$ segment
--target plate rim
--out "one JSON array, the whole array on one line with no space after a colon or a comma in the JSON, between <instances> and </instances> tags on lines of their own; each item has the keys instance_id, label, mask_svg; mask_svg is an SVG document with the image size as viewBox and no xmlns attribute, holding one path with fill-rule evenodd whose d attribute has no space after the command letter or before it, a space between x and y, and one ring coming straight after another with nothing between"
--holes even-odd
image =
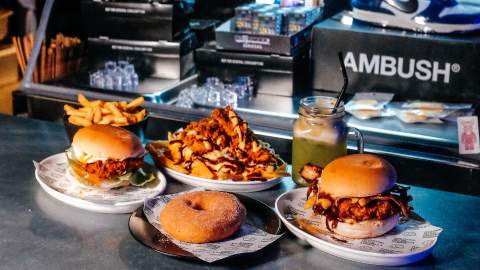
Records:
<instances>
[{"instance_id":1,"label":"plate rim","mask_svg":"<svg viewBox=\"0 0 480 270\"><path fill-rule=\"evenodd\" d=\"M281 176L274 178L269 179L265 181L234 181L230 179L226 180L217 180L205 178L200 177L182 173L170 168L169 168L161 164L156 166L160 167L165 170L170 174L171 173L176 175L182 177L190 178L191 180L200 181L213 184L219 184L237 186L260 185L268 183L273 183L271 182L280 183L285 177L289 177L287 176Z\"/></svg>"},{"instance_id":2,"label":"plate rim","mask_svg":"<svg viewBox=\"0 0 480 270\"><path fill-rule=\"evenodd\" d=\"M306 194L307 187L302 187L304 188L299 188L290 190L283 193L275 199L275 211L286 227L290 229L290 226L296 231L305 236L309 238L313 238L313 241L318 241L327 246L331 248L339 249L345 252L354 253L357 255L361 255L371 257L392 258L400 258L414 256L421 254L427 253L433 249L437 245L438 238L432 243L430 247L418 251L407 253L395 254L391 254L387 253L385 254L367 251L364 251L353 249L328 242L302 230L293 224L284 217L279 210L279 206L278 205L280 200L284 199L284 197L292 193L299 193L303 191L304 194ZM286 225L288 224L291 226Z\"/></svg>"},{"instance_id":3,"label":"plate rim","mask_svg":"<svg viewBox=\"0 0 480 270\"><path fill-rule=\"evenodd\" d=\"M125 202L119 202L112 204L91 201L68 195L58 191L43 181L39 175L39 172L37 168L35 168L35 179L40 185L49 195L62 202L75 207L90 211L99 212L98 210L93 210L87 207L93 207L97 208L106 209L110 208L109 213L116 213L115 208L127 207L134 205L143 204L145 198L133 201ZM159 170L155 167L155 172L157 176L159 181L159 185L158 192L154 196L162 193L166 190L167 184L167 180L164 174ZM41 164L49 160L57 158L60 156L64 155L64 153L58 153L49 156L43 159L37 163ZM57 198L57 196L62 198L63 199ZM104 210L99 211L104 213ZM127 211L126 213L131 211Z\"/></svg>"},{"instance_id":4,"label":"plate rim","mask_svg":"<svg viewBox=\"0 0 480 270\"><path fill-rule=\"evenodd\" d=\"M203 181L214 184L215 183L221 183L227 185L236 185L240 186L245 185L243 186L252 185L259 185L274 181L278 181L279 184L283 179L287 177L291 177L291 175L287 176L280 176L273 178L268 179L265 181L257 181L259 180L251 181L234 181L231 179L222 180L218 180L189 175L190 174L185 174L170 168L159 162L159 154L158 156L152 153L150 153L157 167L164 170L168 173L171 173L181 177L187 177L193 180ZM168 140L157 140L147 144L147 145L152 145L156 142L168 142ZM281 158L280 159L285 166L289 165ZM183 126L182 128L178 129L175 133L183 130ZM148 146L147 149L148 151Z\"/></svg>"},{"instance_id":5,"label":"plate rim","mask_svg":"<svg viewBox=\"0 0 480 270\"><path fill-rule=\"evenodd\" d=\"M128 229L132 237L138 242L144 246L152 250L161 254L176 258L180 258L185 259L196 261L203 261L186 250L191 256L184 256L176 254L165 252L154 248L148 245L139 239L133 232L131 226L132 218L138 218L134 215L139 211L141 212L143 221L146 222L156 230L163 235L163 233L162 233L151 224L146 219L145 215L143 211L143 205L141 205L132 212L129 217L128 222ZM172 242L175 246L176 244ZM181 249L181 248L177 246L177 247Z\"/></svg>"},{"instance_id":6,"label":"plate rim","mask_svg":"<svg viewBox=\"0 0 480 270\"><path fill-rule=\"evenodd\" d=\"M135 209L130 215L128 221L128 228L130 233L135 240L140 243L144 246L152 250L161 254L166 255L171 257L204 262L204 261L190 253L192 256L184 256L165 252L154 248L146 244L135 236L130 225L132 219L139 210L142 214L142 220L147 223L155 229L159 233L163 235L163 233L161 232L151 224L145 216L143 209L143 205ZM269 245L265 246L264 249L278 241L286 233L287 227L282 221L276 211L265 203L261 201L246 195L240 194L237 192L227 192L244 199L253 201L258 204L260 204L271 212L272 216L276 218L278 222L278 226L276 229L275 235L279 235L280 237ZM244 253L237 254L211 263L213 263L237 257L255 253L261 250L252 252ZM176 245L173 241L172 243Z\"/></svg>"}]
</instances>

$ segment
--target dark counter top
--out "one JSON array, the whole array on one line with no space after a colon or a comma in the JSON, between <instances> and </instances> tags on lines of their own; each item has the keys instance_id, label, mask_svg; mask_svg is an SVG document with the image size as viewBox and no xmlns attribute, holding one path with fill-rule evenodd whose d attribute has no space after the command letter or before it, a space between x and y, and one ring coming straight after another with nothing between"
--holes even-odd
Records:
<instances>
[{"instance_id":1,"label":"dark counter top","mask_svg":"<svg viewBox=\"0 0 480 270\"><path fill-rule=\"evenodd\" d=\"M62 151L69 145L62 126L54 123L4 116L0 116L0 217L0 269L181 269L198 268L211 269L250 268L273 269L381 269L384 268L352 262L332 256L302 244L289 232L278 242L257 253L213 264L200 263L176 259L159 254L138 243L129 233L127 223L129 215L115 215L91 213L68 206L51 197L40 188L35 179L32 160L39 161L48 156ZM480 216L480 198L424 188L413 187L411 191L414 198L413 205L417 212L434 224L444 229L432 256L414 265L400 267L404 269L476 269L480 263L480 232L476 221ZM293 186L293 182L287 182L267 191L247 194L272 206L276 197ZM169 179L167 193L180 191L189 187Z\"/></svg>"}]
</instances>

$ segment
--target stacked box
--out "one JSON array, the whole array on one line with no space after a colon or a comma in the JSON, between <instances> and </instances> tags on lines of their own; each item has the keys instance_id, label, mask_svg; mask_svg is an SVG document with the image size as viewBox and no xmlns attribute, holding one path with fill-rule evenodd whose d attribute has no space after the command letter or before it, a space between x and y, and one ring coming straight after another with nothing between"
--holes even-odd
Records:
<instances>
[{"instance_id":1,"label":"stacked box","mask_svg":"<svg viewBox=\"0 0 480 270\"><path fill-rule=\"evenodd\" d=\"M262 8L266 6L265 4L247 4L249 5L240 6L235 9L235 19L236 17L235 23L236 28L240 31L248 32L252 32L253 11Z\"/></svg>"},{"instance_id":2,"label":"stacked box","mask_svg":"<svg viewBox=\"0 0 480 270\"><path fill-rule=\"evenodd\" d=\"M192 11L186 1L173 1L170 3L159 3L159 1L140 3L134 1L130 2L124 1L120 2L97 0L82 0L81 4L82 20L83 27L88 37L107 37L113 39L122 39L129 40L150 41L163 40L172 41L179 38L189 32L188 16Z\"/></svg>"},{"instance_id":3,"label":"stacked box","mask_svg":"<svg viewBox=\"0 0 480 270\"><path fill-rule=\"evenodd\" d=\"M133 64L138 73L141 80L151 77L161 79L181 79L194 68L193 53L198 44L195 34L190 31L189 16L193 11L193 2L188 0L124 0L120 1L98 0L81 0L83 27L88 37L88 50L91 57L89 64L89 72L93 72L104 65L104 62L125 60Z\"/></svg>"},{"instance_id":4,"label":"stacked box","mask_svg":"<svg viewBox=\"0 0 480 270\"><path fill-rule=\"evenodd\" d=\"M159 41L136 41L120 40L100 38L89 38L89 70L96 70L102 67L106 61L113 61L111 59L128 61L134 65L136 70L144 77L150 77L164 79L181 79L187 76L194 67L193 53L198 44L195 35L191 34L186 36L181 40L175 42Z\"/></svg>"},{"instance_id":5,"label":"stacked box","mask_svg":"<svg viewBox=\"0 0 480 270\"><path fill-rule=\"evenodd\" d=\"M268 5L250 4L236 8L236 17L234 18L235 26L235 31L258 34L273 35L292 35L311 25L316 20L322 16L323 8L319 7L293 7L281 8L277 5Z\"/></svg>"},{"instance_id":6,"label":"stacked box","mask_svg":"<svg viewBox=\"0 0 480 270\"><path fill-rule=\"evenodd\" d=\"M287 14L288 34L292 35L293 34L300 31L311 24L315 22L318 18L322 16L323 9L319 8L309 8L305 7L303 8L299 8L293 10Z\"/></svg>"},{"instance_id":7,"label":"stacked box","mask_svg":"<svg viewBox=\"0 0 480 270\"><path fill-rule=\"evenodd\" d=\"M215 47L212 43L196 50L195 60L199 74L199 81L202 82L209 77L218 77L224 81L232 81L236 78L242 76L248 76L252 78L256 86L256 93L265 94L280 96L291 96L300 95L309 89L308 83L309 69L309 49L305 48L293 56L286 56L262 54L243 52L220 51L215 49Z\"/></svg>"}]
</instances>

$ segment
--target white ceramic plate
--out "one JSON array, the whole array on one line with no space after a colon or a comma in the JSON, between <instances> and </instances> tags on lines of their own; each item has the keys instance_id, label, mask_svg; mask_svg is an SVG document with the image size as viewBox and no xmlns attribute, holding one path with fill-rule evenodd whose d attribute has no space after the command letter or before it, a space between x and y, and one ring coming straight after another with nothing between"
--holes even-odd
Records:
<instances>
[{"instance_id":1,"label":"white ceramic plate","mask_svg":"<svg viewBox=\"0 0 480 270\"><path fill-rule=\"evenodd\" d=\"M268 180L269 181L255 181L241 182L229 180L213 180L189 175L181 173L169 168L163 167L166 173L171 177L181 182L192 186L201 187L212 190L216 190L230 192L253 192L265 190L270 188L282 182L285 177L280 177Z\"/></svg>"},{"instance_id":2,"label":"white ceramic plate","mask_svg":"<svg viewBox=\"0 0 480 270\"><path fill-rule=\"evenodd\" d=\"M276 211L282 221L291 232L299 238L307 242L314 247L325 252L345 259L370 264L388 266L396 266L410 264L420 260L431 254L436 242L437 238L435 237L423 242L426 245L413 251L401 252L393 254L375 251L365 251L357 248L360 242L379 244L382 241L386 243L385 237L373 238L365 240L355 240L341 241L327 240L333 238L327 233L320 238L309 233L301 229L293 223L291 217L292 207L298 211L299 207L293 205L298 204L299 200L305 200L306 192L307 188L299 188L285 193L278 197L275 203ZM399 238L394 238L399 244L405 240L405 230L403 233L399 232L397 236L395 232L391 232L389 237L394 236ZM441 229L428 223L428 224L421 225L423 229L427 226L431 226L436 232L440 233Z\"/></svg>"},{"instance_id":3,"label":"white ceramic plate","mask_svg":"<svg viewBox=\"0 0 480 270\"><path fill-rule=\"evenodd\" d=\"M143 204L145 198L153 197L164 192L167 182L165 176L159 171L155 169L157 180L147 184L145 187L137 187L131 186L110 190L103 190L87 187L82 185L68 176L70 168L64 152L49 157L43 160L39 163L35 163L35 174L37 181L40 185L49 195L69 205L89 211L103 213L130 213Z\"/></svg>"}]
</instances>

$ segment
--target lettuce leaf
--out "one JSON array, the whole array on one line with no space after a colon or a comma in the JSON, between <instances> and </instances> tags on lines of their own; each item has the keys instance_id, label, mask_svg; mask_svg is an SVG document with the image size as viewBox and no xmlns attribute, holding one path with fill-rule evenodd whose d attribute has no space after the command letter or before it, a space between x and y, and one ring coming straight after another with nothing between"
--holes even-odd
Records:
<instances>
[{"instance_id":1,"label":"lettuce leaf","mask_svg":"<svg viewBox=\"0 0 480 270\"><path fill-rule=\"evenodd\" d=\"M141 168L136 171L137 172L132 173L129 179L131 185L136 186L143 186L148 183L155 180L157 178L156 177L153 172L147 171L147 172L142 168Z\"/></svg>"}]
</instances>

